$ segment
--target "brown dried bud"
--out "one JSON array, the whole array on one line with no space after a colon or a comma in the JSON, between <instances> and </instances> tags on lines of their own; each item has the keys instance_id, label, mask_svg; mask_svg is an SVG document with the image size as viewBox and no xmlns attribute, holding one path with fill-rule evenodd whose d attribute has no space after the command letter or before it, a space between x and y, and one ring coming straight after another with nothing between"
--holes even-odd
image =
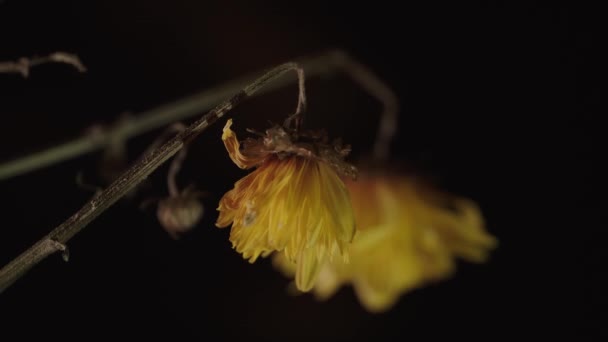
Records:
<instances>
[{"instance_id":1,"label":"brown dried bud","mask_svg":"<svg viewBox=\"0 0 608 342\"><path fill-rule=\"evenodd\" d=\"M204 211L204 207L198 199L198 196L185 192L178 196L170 197L160 201L157 210L157 216L159 221L163 227L173 239L178 239L180 234L188 232L199 222L203 215Z\"/></svg>"}]
</instances>

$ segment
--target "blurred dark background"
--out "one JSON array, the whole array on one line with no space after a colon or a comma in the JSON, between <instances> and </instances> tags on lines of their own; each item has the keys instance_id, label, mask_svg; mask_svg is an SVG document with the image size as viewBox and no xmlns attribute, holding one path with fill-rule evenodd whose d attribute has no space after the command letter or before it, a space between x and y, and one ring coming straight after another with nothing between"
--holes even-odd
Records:
<instances>
[{"instance_id":1,"label":"blurred dark background","mask_svg":"<svg viewBox=\"0 0 608 342\"><path fill-rule=\"evenodd\" d=\"M392 148L394 160L407 164L449 191L474 199L483 209L489 231L498 237L500 245L487 265L461 264L455 278L408 294L389 313L374 315L365 312L349 287L327 302L318 303L309 295L294 297L286 295L287 280L264 259L251 266L229 247L228 231L214 228L217 201L243 173L230 163L220 142L221 124L211 128L194 143L178 180L183 187L192 182L212 194L205 199L206 217L192 233L175 242L157 224L153 210L142 211L137 208L145 198L165 195L166 166L159 169L135 198L119 202L70 242L71 260L65 264L58 255L49 258L0 296L0 331L3 340L38 338L87 340L94 337L185 340L209 339L279 341L302 340L337 341L391 339L413 340L447 338L470 339L529 336L596 336L607 333L603 241L597 237L605 228L607 204L600 160L605 154L599 115L605 113L605 55L599 53L606 40L603 14L598 8L559 2L521 1L430 2L421 4L383 2L267 1L48 1L0 0L0 61L64 50L78 54L90 70L82 75L63 65L47 65L33 69L27 81L16 75L0 75L0 160L6 160L74 138L96 124L111 124L124 112L141 112L224 82L301 56L319 54L330 48L342 48L373 70L395 90L402 104L399 135ZM1 183L0 263L5 264L74 212L92 195L75 184L78 171L94 184L101 153L95 153ZM309 126L326 126L332 136L340 136L355 146L353 158L361 157L372 145L381 105L345 77L309 79ZM297 95L293 86L247 102L233 111L236 127L264 129L267 120L279 120L293 109ZM136 158L161 130L134 138L128 145L130 158Z\"/></svg>"}]
</instances>

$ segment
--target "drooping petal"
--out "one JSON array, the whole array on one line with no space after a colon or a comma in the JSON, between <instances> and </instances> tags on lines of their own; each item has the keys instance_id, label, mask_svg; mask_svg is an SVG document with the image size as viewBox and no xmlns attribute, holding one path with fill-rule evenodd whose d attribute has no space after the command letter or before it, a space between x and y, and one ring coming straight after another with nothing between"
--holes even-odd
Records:
<instances>
[{"instance_id":1,"label":"drooping petal","mask_svg":"<svg viewBox=\"0 0 608 342\"><path fill-rule=\"evenodd\" d=\"M402 200L410 202L412 207L417 207L418 220L427 224L441 240L442 244L451 254L471 262L484 262L488 258L490 251L496 247L498 241L484 229L485 224L479 207L471 200L451 195L413 186L402 182L399 186L403 189L400 193L407 193L408 197Z\"/></svg>"},{"instance_id":2,"label":"drooping petal","mask_svg":"<svg viewBox=\"0 0 608 342\"><path fill-rule=\"evenodd\" d=\"M230 128L232 124L232 119L228 119L225 126L223 130L222 139L231 159L239 168L243 169L247 169L255 166L261 163L265 159L267 155L262 153L249 154L247 153L242 153L240 149L241 145L237 138L236 134Z\"/></svg>"},{"instance_id":3,"label":"drooping petal","mask_svg":"<svg viewBox=\"0 0 608 342\"><path fill-rule=\"evenodd\" d=\"M295 283L298 289L305 292L310 291L313 287L320 269L319 268L322 262L317 256L318 252L313 248L308 247L300 251L296 264L297 267L295 277Z\"/></svg>"}]
</instances>

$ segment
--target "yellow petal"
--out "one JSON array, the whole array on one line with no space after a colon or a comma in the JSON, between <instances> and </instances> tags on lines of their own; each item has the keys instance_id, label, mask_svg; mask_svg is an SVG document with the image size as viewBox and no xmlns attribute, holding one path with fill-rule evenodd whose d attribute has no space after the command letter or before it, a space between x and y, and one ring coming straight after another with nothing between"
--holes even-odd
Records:
<instances>
[{"instance_id":1,"label":"yellow petal","mask_svg":"<svg viewBox=\"0 0 608 342\"><path fill-rule=\"evenodd\" d=\"M296 265L297 265L297 269L295 277L295 283L297 287L300 291L306 292L311 290L316 280L317 276L319 272L320 261L317 257L317 251L312 248L304 248L300 253Z\"/></svg>"},{"instance_id":2,"label":"yellow petal","mask_svg":"<svg viewBox=\"0 0 608 342\"><path fill-rule=\"evenodd\" d=\"M369 312L376 313L384 312L392 308L399 298L401 294L400 292L379 291L363 281L354 281L353 285L355 290L355 293L361 303Z\"/></svg>"},{"instance_id":3,"label":"yellow petal","mask_svg":"<svg viewBox=\"0 0 608 342\"><path fill-rule=\"evenodd\" d=\"M302 291L310 290L324 261L340 254L344 260L348 258L346 247L353 237L355 230L354 217L347 189L332 168L321 161L295 156L280 159L274 155L266 159L257 169L236 183L234 188L224 195L219 204L220 216L216 224L220 226L227 226L232 222L230 239L235 249L253 263L259 256L274 251L282 251L285 258L296 265L296 285Z\"/></svg>"}]
</instances>

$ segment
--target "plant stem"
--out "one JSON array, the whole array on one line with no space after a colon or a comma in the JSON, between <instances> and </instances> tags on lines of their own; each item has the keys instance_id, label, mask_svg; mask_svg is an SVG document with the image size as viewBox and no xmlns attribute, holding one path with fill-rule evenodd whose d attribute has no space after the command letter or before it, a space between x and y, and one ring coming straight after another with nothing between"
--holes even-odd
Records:
<instances>
[{"instance_id":1,"label":"plant stem","mask_svg":"<svg viewBox=\"0 0 608 342\"><path fill-rule=\"evenodd\" d=\"M219 104L208 113L199 119L165 143L152 151L132 166L106 189L87 203L73 215L43 238L0 270L0 292L2 292L35 265L54 252L61 250L66 251L65 244L93 220L143 180L164 162L175 154L193 139L223 116L235 106L256 92L269 82L294 69L301 76L303 70L297 63L286 63L275 68L264 74L231 98ZM298 108L302 107L299 100Z\"/></svg>"},{"instance_id":2,"label":"plant stem","mask_svg":"<svg viewBox=\"0 0 608 342\"><path fill-rule=\"evenodd\" d=\"M390 154L390 145L397 132L398 124L399 101L397 96L391 88L368 68L344 53L338 51L334 53L334 63L347 73L350 77L372 96L382 103L383 107L373 150L373 157L380 161L386 161Z\"/></svg>"},{"instance_id":3,"label":"plant stem","mask_svg":"<svg viewBox=\"0 0 608 342\"><path fill-rule=\"evenodd\" d=\"M14 177L101 149L109 145L113 141L126 141L130 138L170 124L174 122L189 118L209 109L214 105L245 86L253 80L254 76L246 76L180 100L139 114L122 122L109 130L104 130L94 135L90 134L36 153L0 164L0 181ZM345 53L338 50L333 50L315 57L303 58L296 61L305 69L308 78L321 75L327 75L333 72L342 71L349 75L353 80L383 104L383 111L374 149L374 155L379 159L387 158L391 141L396 132L398 105L397 97L390 88L368 69ZM298 78L292 77L283 77L273 82L255 94L258 95L278 89L294 82Z\"/></svg>"},{"instance_id":4,"label":"plant stem","mask_svg":"<svg viewBox=\"0 0 608 342\"><path fill-rule=\"evenodd\" d=\"M131 138L178 121L190 118L212 108L216 104L249 84L256 78L253 74L198 93L192 96L141 113L134 117L127 119L108 130L103 130L94 134L88 134L76 139L24 157L19 158L0 164L0 181L7 179L58 163L82 155L98 150L108 145L113 141L126 141ZM327 74L332 54L328 53L317 57L303 59L297 62L307 71L307 76L314 75ZM278 89L294 82L297 77L283 77L273 82L256 93L257 95Z\"/></svg>"}]
</instances>

